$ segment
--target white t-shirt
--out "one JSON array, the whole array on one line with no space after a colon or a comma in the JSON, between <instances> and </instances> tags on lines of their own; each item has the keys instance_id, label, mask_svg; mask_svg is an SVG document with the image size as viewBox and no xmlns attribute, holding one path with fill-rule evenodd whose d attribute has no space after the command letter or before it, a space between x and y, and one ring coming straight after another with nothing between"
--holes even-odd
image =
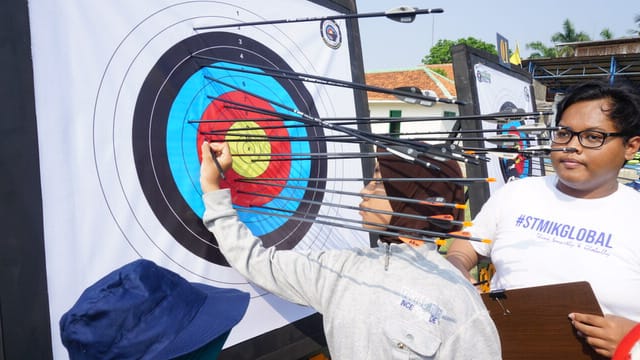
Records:
<instances>
[{"instance_id":1,"label":"white t-shirt","mask_svg":"<svg viewBox=\"0 0 640 360\"><path fill-rule=\"evenodd\" d=\"M587 280L591 285L604 313L621 316L640 322L640 218L640 214L637 210L640 205L640 193L626 186L619 186L616 192L606 197L597 199L580 199L569 196L556 189L557 176L551 175L543 177L531 177L509 182L489 198L468 229L473 235L493 240L491 244L470 243L479 254L490 257L497 271L491 282L491 289L510 289Z\"/></svg>"}]
</instances>

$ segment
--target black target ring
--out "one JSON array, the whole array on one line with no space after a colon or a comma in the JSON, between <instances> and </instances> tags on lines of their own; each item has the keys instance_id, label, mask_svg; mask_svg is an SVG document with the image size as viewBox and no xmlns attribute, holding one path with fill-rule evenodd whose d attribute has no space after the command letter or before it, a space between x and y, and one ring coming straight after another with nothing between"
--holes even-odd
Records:
<instances>
[{"instance_id":1,"label":"black target ring","mask_svg":"<svg viewBox=\"0 0 640 360\"><path fill-rule=\"evenodd\" d=\"M261 43L237 34L222 32L212 32L189 37L174 45L161 56L144 81L135 107L132 142L136 169L143 192L154 214L169 233L183 246L195 255L217 264L227 266L226 261L218 250L215 238L204 227L200 218L185 200L177 187L170 168L167 153L167 118L181 85L211 61L193 57L192 54L232 61L240 61L258 66L291 70L284 60ZM260 237L266 246L275 246L280 249L292 249L305 235L313 223L289 219L285 224ZM318 117L313 99L301 82L288 80L274 79L285 89L299 110L314 117ZM295 211L312 216L318 212L323 193L306 190L302 199L314 202L300 201ZM327 174L326 161L314 159L309 177L323 179ZM309 141L311 152L326 153L326 144L322 141ZM323 137L323 132L321 127L312 127L307 129L309 137ZM324 188L324 182L310 181L308 188ZM199 188L199 184L192 185Z\"/></svg>"}]
</instances>

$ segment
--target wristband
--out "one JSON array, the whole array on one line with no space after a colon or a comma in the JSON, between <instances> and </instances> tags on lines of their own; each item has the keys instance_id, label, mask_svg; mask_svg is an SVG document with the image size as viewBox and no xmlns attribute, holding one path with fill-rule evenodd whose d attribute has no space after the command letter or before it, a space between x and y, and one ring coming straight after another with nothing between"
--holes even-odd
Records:
<instances>
[{"instance_id":1,"label":"wristband","mask_svg":"<svg viewBox=\"0 0 640 360\"><path fill-rule=\"evenodd\" d=\"M631 360L640 359L640 322L628 332L620 342L617 347L611 360Z\"/></svg>"}]
</instances>

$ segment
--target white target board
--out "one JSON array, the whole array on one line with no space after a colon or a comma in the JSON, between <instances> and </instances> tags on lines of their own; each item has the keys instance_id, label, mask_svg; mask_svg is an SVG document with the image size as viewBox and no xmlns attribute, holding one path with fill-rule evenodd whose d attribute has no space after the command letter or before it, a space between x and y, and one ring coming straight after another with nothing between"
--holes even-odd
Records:
<instances>
[{"instance_id":1,"label":"white target board","mask_svg":"<svg viewBox=\"0 0 640 360\"><path fill-rule=\"evenodd\" d=\"M524 148L538 144L536 140L527 140L531 135L526 132L521 132L517 128L535 124L536 119L518 117L517 113L530 113L534 110L530 82L516 78L504 72L480 63L475 63L474 70L480 114L505 113L513 113L514 116L496 125L495 121L483 120L482 129L501 129L501 134L507 134L516 135L524 140L518 141L518 147ZM488 176L496 179L496 182L490 183L491 193L509 181L529 176L538 176L543 174L541 159L528 157L524 155L518 155L513 158L506 158L491 153L487 155L491 160L487 166ZM495 144L485 142L485 146L496 148Z\"/></svg>"},{"instance_id":2,"label":"white target board","mask_svg":"<svg viewBox=\"0 0 640 360\"><path fill-rule=\"evenodd\" d=\"M248 313L232 332L225 346L231 346L314 313L312 309L288 303L252 285L228 266L217 247L215 238L202 226L203 207L199 182L199 145L203 140L228 141L237 157L224 185L232 189L234 205L239 209L260 205L262 213L240 212L241 219L269 246L298 250L370 246L366 233L317 222L295 220L301 213L313 219L332 218L357 219L357 212L349 209L360 201L344 192L359 192L361 183L322 181L327 178L362 177L360 159L335 161L313 157L294 158L294 154L359 152L357 143L325 141L336 133L321 126L305 126L295 119L297 111L314 118L355 116L353 90L299 81L286 76L274 76L270 68L349 81L352 77L349 39L344 21L284 23L258 26L240 26L246 22L333 15L337 12L308 1L278 1L278 5L257 1L94 1L30 0L29 4L42 187L46 263L54 357L66 357L58 329L59 317L72 306L82 291L107 273L135 259L147 258L193 281L220 287L233 287L252 294ZM243 179L282 179L275 186L237 181ZM238 25L213 29L209 26Z\"/></svg>"}]
</instances>

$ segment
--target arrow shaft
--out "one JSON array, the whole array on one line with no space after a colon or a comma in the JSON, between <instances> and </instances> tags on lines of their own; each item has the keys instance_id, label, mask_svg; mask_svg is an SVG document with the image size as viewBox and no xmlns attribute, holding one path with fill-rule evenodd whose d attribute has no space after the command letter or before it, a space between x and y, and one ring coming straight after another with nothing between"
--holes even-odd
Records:
<instances>
[{"instance_id":1,"label":"arrow shaft","mask_svg":"<svg viewBox=\"0 0 640 360\"><path fill-rule=\"evenodd\" d=\"M269 181L329 181L342 182L357 181L361 182L374 181L412 182L446 182L461 183L484 182L491 182L490 178L375 178L371 177L353 178L280 178L238 179L235 181L256 183L266 185L276 185L268 182Z\"/></svg>"},{"instance_id":2,"label":"arrow shaft","mask_svg":"<svg viewBox=\"0 0 640 360\"><path fill-rule=\"evenodd\" d=\"M248 94L262 100L275 105L299 115L305 120L336 131L348 134L373 145L383 148L407 160L429 168L433 168L439 170L438 166L417 157L417 150L411 148L407 149L389 146L388 143L396 144L400 142L404 145L407 143L394 138L384 137L370 133L366 134L355 129L326 122L319 118L311 116L289 106L253 93L218 79L205 76L205 78L231 88ZM425 143L419 146L427 146ZM451 156L451 151L449 151L449 156ZM463 157L463 155L459 154L457 155ZM411 144L415 146L418 144Z\"/></svg>"},{"instance_id":3,"label":"arrow shaft","mask_svg":"<svg viewBox=\"0 0 640 360\"><path fill-rule=\"evenodd\" d=\"M236 68L220 65L206 65L206 67L229 71L253 74L260 76L267 76L299 81L314 83L323 85L347 88L406 97L422 100L464 105L465 103L456 100L439 98L425 95L418 93L412 93L360 83L315 75L314 74L302 73L288 70L262 66L198 55L191 55L194 57L203 58L215 61L226 62L232 64L256 68L264 71L258 71L245 68Z\"/></svg>"},{"instance_id":4,"label":"arrow shaft","mask_svg":"<svg viewBox=\"0 0 640 360\"><path fill-rule=\"evenodd\" d=\"M359 197L364 196L358 192L353 192L338 190L323 189L301 186L281 184L260 182L261 181L251 182L259 184L299 190L329 193ZM416 199L401 197L396 197L384 195L371 194L367 194L366 197L386 200L401 201L399 202L412 203L426 205L449 207L455 207L459 204L454 204L434 201L430 203L425 203L425 201Z\"/></svg>"},{"instance_id":5,"label":"arrow shaft","mask_svg":"<svg viewBox=\"0 0 640 360\"><path fill-rule=\"evenodd\" d=\"M325 225L334 226L346 229L366 232L378 235L384 235L393 237L397 237L401 236L419 241L436 242L436 239L427 239L421 236L416 236L409 234L400 234L400 233L382 230L365 228L361 226L356 226L334 222L312 219L305 217L293 215L288 215L265 211L258 210L254 208L238 208L237 211L253 213L286 218L304 222L308 222Z\"/></svg>"},{"instance_id":6,"label":"arrow shaft","mask_svg":"<svg viewBox=\"0 0 640 360\"><path fill-rule=\"evenodd\" d=\"M345 227L350 229L367 231L368 229L362 227L350 226L340 223L326 222L319 220L306 217L292 216L266 211L257 210L254 208L237 208L238 211L245 211L288 218L297 220L323 224L328 225L334 225L340 227ZM480 241L480 239L467 236L427 230L409 229L413 232L418 232L424 235L442 238L459 238L474 241ZM300 199L258 193L241 191L242 193L251 195L295 201L300 201ZM291 212L288 210L279 209L276 211L287 212ZM404 234L394 234L393 236L399 236L397 235L407 236ZM309 215L305 214L303 215L307 216Z\"/></svg>"},{"instance_id":7,"label":"arrow shaft","mask_svg":"<svg viewBox=\"0 0 640 360\"><path fill-rule=\"evenodd\" d=\"M352 219L341 217L322 214L316 214L315 217L319 217L324 219L335 220L342 222L347 222L359 224L360 226L365 225L381 227L398 231L420 234L429 236L433 236L433 232L429 232L425 230L395 225ZM260 206L260 208L271 211L278 211L285 212L297 215L307 216L307 213L301 212L296 210L282 209L264 206ZM421 217L416 215L385 211L385 213L394 216L413 215L403 217L415 217L417 220L428 221L425 217ZM373 212L376 209L361 208L362 211Z\"/></svg>"},{"instance_id":8,"label":"arrow shaft","mask_svg":"<svg viewBox=\"0 0 640 360\"><path fill-rule=\"evenodd\" d=\"M311 22L329 20L351 19L358 18L384 17L392 15L400 16L403 13L389 14L386 12L374 12L370 13L357 13L333 15L324 16L283 19L265 20L249 22L240 22L236 23L215 25L194 27L194 31L228 28L237 28L249 26L256 26L282 24L305 22ZM442 13L443 9L436 8L434 9L413 9L405 14L412 15L438 13Z\"/></svg>"}]
</instances>

